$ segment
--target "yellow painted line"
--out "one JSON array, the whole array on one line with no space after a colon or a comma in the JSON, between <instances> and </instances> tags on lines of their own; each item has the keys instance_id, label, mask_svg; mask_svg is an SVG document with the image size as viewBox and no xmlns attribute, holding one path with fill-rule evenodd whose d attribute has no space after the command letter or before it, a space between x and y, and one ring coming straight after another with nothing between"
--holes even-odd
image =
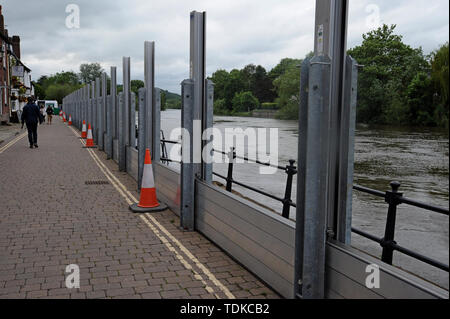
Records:
<instances>
[{"instance_id":1,"label":"yellow painted line","mask_svg":"<svg viewBox=\"0 0 450 319\"><path fill-rule=\"evenodd\" d=\"M7 144L0 148L0 154L4 152L7 149L13 145L21 139L27 135L26 131L25 133L23 133L9 142Z\"/></svg>"},{"instance_id":2,"label":"yellow painted line","mask_svg":"<svg viewBox=\"0 0 450 319\"><path fill-rule=\"evenodd\" d=\"M192 267L185 259L160 232L159 230L167 236L200 270L230 299L235 299L235 296L230 292L228 288L221 283L187 248L183 245L163 226L152 216L146 213L144 218L143 214L139 216L144 222L155 234L168 249L168 250L173 252L178 260L183 264L185 268L194 272L194 278L201 281L205 285L205 289L210 293L213 293L218 299L220 297L214 293L214 289L208 286L201 275L195 270ZM101 161L92 149L87 149L94 161L116 190L125 198L126 202L130 205L133 203L137 202L137 200L120 181ZM77 137L79 134L71 127L69 127ZM83 140L80 140L82 144L85 144Z\"/></svg>"}]
</instances>

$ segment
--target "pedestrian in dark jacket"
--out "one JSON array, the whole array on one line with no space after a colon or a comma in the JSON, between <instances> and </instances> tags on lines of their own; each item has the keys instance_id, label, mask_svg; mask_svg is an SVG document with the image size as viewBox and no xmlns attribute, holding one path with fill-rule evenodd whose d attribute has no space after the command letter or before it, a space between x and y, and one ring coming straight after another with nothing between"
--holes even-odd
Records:
<instances>
[{"instance_id":1,"label":"pedestrian in dark jacket","mask_svg":"<svg viewBox=\"0 0 450 319\"><path fill-rule=\"evenodd\" d=\"M23 128L25 122L27 127L28 133L28 137L30 145L30 148L38 147L37 142L37 131L38 121L40 125L42 122L40 111L38 107L34 102L34 100L31 96L28 100L28 104L24 106L21 117L22 127Z\"/></svg>"}]
</instances>

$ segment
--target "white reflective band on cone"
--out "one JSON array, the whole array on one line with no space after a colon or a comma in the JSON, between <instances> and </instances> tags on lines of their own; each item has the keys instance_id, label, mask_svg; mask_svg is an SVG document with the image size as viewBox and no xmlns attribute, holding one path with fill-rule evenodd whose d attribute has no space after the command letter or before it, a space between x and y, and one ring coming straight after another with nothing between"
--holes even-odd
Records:
<instances>
[{"instance_id":1,"label":"white reflective band on cone","mask_svg":"<svg viewBox=\"0 0 450 319\"><path fill-rule=\"evenodd\" d=\"M90 130L88 130L87 137L87 139L92 139L92 131Z\"/></svg>"},{"instance_id":2,"label":"white reflective band on cone","mask_svg":"<svg viewBox=\"0 0 450 319\"><path fill-rule=\"evenodd\" d=\"M155 187L154 182L154 178L153 174L152 165L150 164L145 164L144 166L142 182L141 188L153 188Z\"/></svg>"}]
</instances>

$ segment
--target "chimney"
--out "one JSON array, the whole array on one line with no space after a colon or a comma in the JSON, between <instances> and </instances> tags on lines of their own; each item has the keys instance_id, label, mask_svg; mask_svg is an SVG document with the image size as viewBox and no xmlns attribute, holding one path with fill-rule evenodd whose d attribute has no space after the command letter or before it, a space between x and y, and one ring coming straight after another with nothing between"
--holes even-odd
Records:
<instances>
[{"instance_id":1,"label":"chimney","mask_svg":"<svg viewBox=\"0 0 450 319\"><path fill-rule=\"evenodd\" d=\"M20 52L20 37L18 36L13 36L12 39L12 46L14 54L18 57L19 61L21 59Z\"/></svg>"}]
</instances>

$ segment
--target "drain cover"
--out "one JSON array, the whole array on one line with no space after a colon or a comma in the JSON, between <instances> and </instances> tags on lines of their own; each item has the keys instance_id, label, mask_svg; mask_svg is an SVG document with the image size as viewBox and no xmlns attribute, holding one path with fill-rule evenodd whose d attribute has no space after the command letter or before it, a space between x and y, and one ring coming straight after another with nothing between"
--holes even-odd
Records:
<instances>
[{"instance_id":1,"label":"drain cover","mask_svg":"<svg viewBox=\"0 0 450 319\"><path fill-rule=\"evenodd\" d=\"M85 184L88 185L108 185L109 183L109 181L85 181Z\"/></svg>"}]
</instances>

